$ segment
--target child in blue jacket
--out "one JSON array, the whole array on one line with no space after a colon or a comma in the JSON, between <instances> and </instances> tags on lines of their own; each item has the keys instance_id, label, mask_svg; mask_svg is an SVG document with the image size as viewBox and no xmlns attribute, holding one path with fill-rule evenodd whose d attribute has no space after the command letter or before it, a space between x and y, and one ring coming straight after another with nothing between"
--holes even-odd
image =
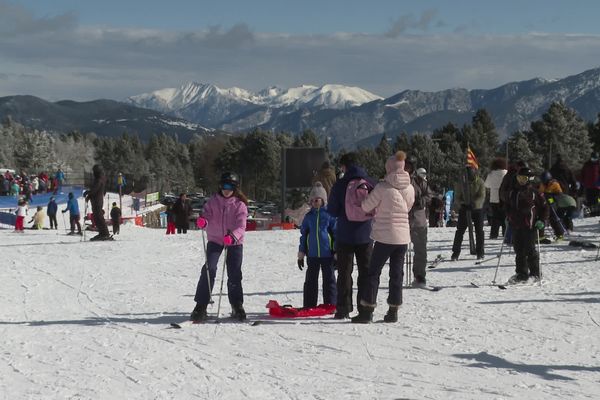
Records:
<instances>
[{"instance_id":1,"label":"child in blue jacket","mask_svg":"<svg viewBox=\"0 0 600 400\"><path fill-rule=\"evenodd\" d=\"M307 256L307 265L304 289L303 307L317 307L318 295L318 285L319 271L322 270L323 280L323 304L336 304L337 292L333 261L334 251L334 238L336 223L336 219L328 213L325 207L327 196L325 189L320 182L316 182L310 192L309 201L311 208L304 217L301 228L301 235L298 256L298 267L302 271L304 267L304 257Z\"/></svg>"}]
</instances>

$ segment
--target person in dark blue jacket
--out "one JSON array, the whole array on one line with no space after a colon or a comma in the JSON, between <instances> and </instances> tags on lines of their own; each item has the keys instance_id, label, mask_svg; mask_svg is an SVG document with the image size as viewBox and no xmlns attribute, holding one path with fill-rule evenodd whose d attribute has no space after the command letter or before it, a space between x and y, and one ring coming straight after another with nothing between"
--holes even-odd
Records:
<instances>
[{"instance_id":1,"label":"person in dark blue jacket","mask_svg":"<svg viewBox=\"0 0 600 400\"><path fill-rule=\"evenodd\" d=\"M333 185L328 202L327 210L332 216L337 217L337 223L335 249L336 253L338 274L337 281L337 296L336 313L334 318L339 319L349 318L349 314L353 311L352 293L353 282L352 278L353 262L355 256L358 270L358 282L357 308L360 309L361 288L366 287L365 282L368 275L368 270L372 249L372 241L370 237L372 221L368 220L359 222L348 220L345 209L346 190L349 182L356 179L364 179L374 186L374 180L368 176L364 169L356 165L356 153L346 153L339 160L340 167L344 175Z\"/></svg>"},{"instance_id":2,"label":"person in dark blue jacket","mask_svg":"<svg viewBox=\"0 0 600 400\"><path fill-rule=\"evenodd\" d=\"M327 198L326 190L320 182L315 182L309 196L309 201L311 208L304 217L301 227L301 235L298 256L298 267L302 271L304 267L304 257L307 256L307 267L304 285L304 292L303 307L305 308L317 306L318 296L318 285L319 271L322 270L323 280L323 304L336 304L337 292L333 261L334 252L333 250L336 220L325 209Z\"/></svg>"},{"instance_id":3,"label":"person in dark blue jacket","mask_svg":"<svg viewBox=\"0 0 600 400\"><path fill-rule=\"evenodd\" d=\"M56 202L54 197L50 197L49 203L47 205L47 209L46 214L48 215L50 222L50 229L57 229L57 219L56 217L58 209Z\"/></svg>"},{"instance_id":4,"label":"person in dark blue jacket","mask_svg":"<svg viewBox=\"0 0 600 400\"><path fill-rule=\"evenodd\" d=\"M77 234L81 235L82 234L80 222L80 214L78 202L71 191L68 195L68 200L66 208L61 212L64 213L69 211L70 215L70 231L69 235L75 234L75 226L77 226L78 230Z\"/></svg>"}]
</instances>

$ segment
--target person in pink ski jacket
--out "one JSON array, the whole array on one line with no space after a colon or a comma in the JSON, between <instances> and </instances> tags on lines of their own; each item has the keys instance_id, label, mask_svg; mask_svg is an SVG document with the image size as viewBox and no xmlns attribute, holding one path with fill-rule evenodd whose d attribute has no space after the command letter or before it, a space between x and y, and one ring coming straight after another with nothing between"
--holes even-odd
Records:
<instances>
[{"instance_id":1,"label":"person in pink ski jacket","mask_svg":"<svg viewBox=\"0 0 600 400\"><path fill-rule=\"evenodd\" d=\"M379 182L363 201L362 206L363 211L370 212L377 209L372 228L371 238L375 241L370 261L367 277L360 301L361 307L358 315L351 319L353 323L368 323L372 321L372 316L376 303L381 271L389 258L389 272L390 277L389 281L388 312L384 318L384 322L397 322L397 310L402 303L402 287L404 260L410 239L409 212L414 203L415 195L410 176L404 169L406 156L405 152L399 151L388 159L385 164L386 174L384 180Z\"/></svg>"},{"instance_id":2,"label":"person in pink ski jacket","mask_svg":"<svg viewBox=\"0 0 600 400\"><path fill-rule=\"evenodd\" d=\"M246 315L243 305L242 273L243 245L248 213L246 196L242 193L239 187L239 179L236 173L227 172L221 176L219 191L211 196L209 200L205 203L202 216L197 219L197 227L206 230L208 239L206 251L206 262L202 269L195 296L196 305L190 317L193 322L200 322L207 319L207 307L210 302L212 289L214 284L219 258L224 249L226 250L227 282L228 297L232 308L232 317L242 321L246 319Z\"/></svg>"}]
</instances>

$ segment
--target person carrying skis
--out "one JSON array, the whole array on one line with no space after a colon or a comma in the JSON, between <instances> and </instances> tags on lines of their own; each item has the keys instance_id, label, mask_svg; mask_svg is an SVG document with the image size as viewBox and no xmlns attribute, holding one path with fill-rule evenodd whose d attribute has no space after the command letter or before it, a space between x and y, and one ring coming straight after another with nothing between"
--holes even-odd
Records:
<instances>
[{"instance_id":1,"label":"person carrying skis","mask_svg":"<svg viewBox=\"0 0 600 400\"><path fill-rule=\"evenodd\" d=\"M44 211L42 206L38 206L36 211L29 222L29 223L33 222L33 224L32 229L43 230L44 226L44 223L46 215Z\"/></svg>"},{"instance_id":2,"label":"person carrying skis","mask_svg":"<svg viewBox=\"0 0 600 400\"><path fill-rule=\"evenodd\" d=\"M363 280L365 286L360 291L360 301L361 307L357 316L352 318L351 323L370 323L376 304L381 272L385 264L389 258L389 293L387 301L389 308L384 318L384 322L397 322L398 309L402 303L402 286L404 259L410 240L409 212L413 205L415 198L415 192L411 182L410 175L404 170L406 155L403 151L399 151L388 159L385 164L386 174L384 180L379 182L362 202L362 209L367 212L377 209L372 230L371 237L374 241L374 245L367 274L367 279ZM367 187L361 190L367 191Z\"/></svg>"},{"instance_id":3,"label":"person carrying skis","mask_svg":"<svg viewBox=\"0 0 600 400\"><path fill-rule=\"evenodd\" d=\"M90 239L91 241L104 240L110 240L111 238L109 231L104 218L103 204L104 196L106 192L106 178L102 167L98 164L94 165L92 170L94 179L91 187L88 191L84 193L86 200L91 202L94 223L99 233Z\"/></svg>"},{"instance_id":4,"label":"person carrying skis","mask_svg":"<svg viewBox=\"0 0 600 400\"><path fill-rule=\"evenodd\" d=\"M361 289L365 287L365 280L367 279L369 262L372 250L372 241L370 237L372 224L371 218L360 220L350 220L346 209L348 193L357 182L365 181L371 189L374 185L374 180L368 176L364 169L358 166L356 153L345 153L339 160L340 168L344 176L337 180L332 187L328 201L327 210L332 216L337 218L337 223L335 249L337 261L337 299L335 319L342 319L349 318L349 313L353 310L352 291L353 282L352 277L353 265L355 256L358 273L358 285L357 306L360 310ZM362 212L359 203L356 207Z\"/></svg>"},{"instance_id":5,"label":"person carrying skis","mask_svg":"<svg viewBox=\"0 0 600 400\"><path fill-rule=\"evenodd\" d=\"M118 207L116 202L113 202L110 214L113 230L113 235L118 234L120 233L121 213L121 209Z\"/></svg>"},{"instance_id":6,"label":"person carrying skis","mask_svg":"<svg viewBox=\"0 0 600 400\"><path fill-rule=\"evenodd\" d=\"M323 304L336 304L337 296L336 282L333 263L333 254L336 219L329 214L325 208L327 196L326 190L320 182L315 182L308 197L311 208L304 217L300 230L301 234L298 255L298 266L301 272L304 267L304 257L307 256L307 266L303 294L303 308L317 307L319 271L322 270L323 282Z\"/></svg>"},{"instance_id":7,"label":"person carrying skis","mask_svg":"<svg viewBox=\"0 0 600 400\"><path fill-rule=\"evenodd\" d=\"M206 251L206 260L201 272L194 298L196 305L189 318L196 323L207 319L207 307L211 298L211 291L214 285L219 258L224 249L226 256L225 260L228 278L227 285L228 298L232 308L232 317L243 322L246 318L246 313L243 307L242 270L243 244L248 213L247 206L247 198L240 189L238 175L232 172L227 172L221 175L219 191L211 196L204 206L202 216L197 219L197 228L206 229L208 240Z\"/></svg>"},{"instance_id":8,"label":"person carrying skis","mask_svg":"<svg viewBox=\"0 0 600 400\"><path fill-rule=\"evenodd\" d=\"M540 280L539 254L536 248L537 231L543 229L548 211L546 202L542 195L531 185L533 174L529 168L523 167L517 173L516 177L517 185L511 189L506 206L507 214L511 225L516 268L515 273L509 280L509 284L526 282L530 277L534 280Z\"/></svg>"},{"instance_id":9,"label":"person carrying skis","mask_svg":"<svg viewBox=\"0 0 600 400\"><path fill-rule=\"evenodd\" d=\"M467 215L467 211L470 211L473 225L475 230L476 251L477 259L484 259L484 247L483 214L482 209L485 199L485 188L483 180L478 175L476 170L469 165L466 165L466 176L463 177L463 181L459 182L456 186L454 194L454 207L459 209L457 228L454 239L452 250L451 260L455 261L459 259L464 234L468 227ZM470 195L470 200L467 196Z\"/></svg>"},{"instance_id":10,"label":"person carrying skis","mask_svg":"<svg viewBox=\"0 0 600 400\"><path fill-rule=\"evenodd\" d=\"M68 201L66 207L62 212L63 214L69 211L70 231L69 235L75 235L75 226L77 226L78 230L77 234L80 235L82 234L80 222L79 223L80 218L80 214L78 201L74 197L73 193L71 191L68 195Z\"/></svg>"},{"instance_id":11,"label":"person carrying skis","mask_svg":"<svg viewBox=\"0 0 600 400\"><path fill-rule=\"evenodd\" d=\"M49 218L50 222L50 229L57 229L57 219L56 214L57 216L58 207L56 203L55 199L52 195L50 198L48 203L46 212Z\"/></svg>"}]
</instances>

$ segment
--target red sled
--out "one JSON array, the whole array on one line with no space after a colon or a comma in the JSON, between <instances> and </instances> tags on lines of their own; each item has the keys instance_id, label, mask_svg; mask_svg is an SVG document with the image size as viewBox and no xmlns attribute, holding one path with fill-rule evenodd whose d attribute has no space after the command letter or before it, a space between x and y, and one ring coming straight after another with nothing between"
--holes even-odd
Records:
<instances>
[{"instance_id":1,"label":"red sled","mask_svg":"<svg viewBox=\"0 0 600 400\"><path fill-rule=\"evenodd\" d=\"M271 317L282 318L293 318L316 317L334 314L336 310L336 306L332 304L321 304L315 307L301 308L295 308L290 305L280 305L276 300L269 300L266 306L269 310L269 314Z\"/></svg>"}]
</instances>

